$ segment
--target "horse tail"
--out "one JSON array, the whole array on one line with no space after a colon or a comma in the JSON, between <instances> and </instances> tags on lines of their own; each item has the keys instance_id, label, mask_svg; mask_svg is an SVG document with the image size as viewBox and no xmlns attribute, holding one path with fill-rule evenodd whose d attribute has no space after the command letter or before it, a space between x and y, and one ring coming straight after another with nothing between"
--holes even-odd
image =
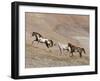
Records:
<instances>
[{"instance_id":1,"label":"horse tail","mask_svg":"<svg viewBox=\"0 0 100 81\"><path fill-rule=\"evenodd\" d=\"M82 48L82 51L86 54L85 50L86 49Z\"/></svg>"},{"instance_id":2,"label":"horse tail","mask_svg":"<svg viewBox=\"0 0 100 81\"><path fill-rule=\"evenodd\" d=\"M49 40L51 43L50 47L54 46L53 45L53 41L51 40Z\"/></svg>"},{"instance_id":3,"label":"horse tail","mask_svg":"<svg viewBox=\"0 0 100 81\"><path fill-rule=\"evenodd\" d=\"M48 41L45 41L45 43L47 47L48 48L49 48Z\"/></svg>"}]
</instances>

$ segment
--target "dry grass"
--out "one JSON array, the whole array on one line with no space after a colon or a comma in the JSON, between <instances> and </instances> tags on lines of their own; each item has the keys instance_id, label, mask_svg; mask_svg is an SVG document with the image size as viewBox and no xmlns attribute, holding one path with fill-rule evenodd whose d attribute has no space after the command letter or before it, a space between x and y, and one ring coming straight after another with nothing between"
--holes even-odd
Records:
<instances>
[{"instance_id":1,"label":"dry grass","mask_svg":"<svg viewBox=\"0 0 100 81\"><path fill-rule=\"evenodd\" d=\"M79 54L74 54L74 55L72 58L68 52L64 52L64 53L62 56L59 51L60 50L54 50L51 48L49 49L45 47L46 48L40 48L40 47L38 44L39 47L34 47L30 45L27 45L26 48L26 54L27 52L26 59L26 66L27 68L40 67L50 67L65 66L73 66L84 65L88 65L89 64L89 60L88 56L89 58L88 54L83 54L83 57L81 58L80 59Z\"/></svg>"}]
</instances>

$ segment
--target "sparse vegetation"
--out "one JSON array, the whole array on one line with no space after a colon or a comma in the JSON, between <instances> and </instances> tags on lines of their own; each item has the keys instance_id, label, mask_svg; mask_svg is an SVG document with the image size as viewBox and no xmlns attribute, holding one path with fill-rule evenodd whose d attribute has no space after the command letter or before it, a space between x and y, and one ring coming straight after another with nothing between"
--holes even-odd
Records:
<instances>
[{"instance_id":1,"label":"sparse vegetation","mask_svg":"<svg viewBox=\"0 0 100 81\"><path fill-rule=\"evenodd\" d=\"M89 59L90 61L89 54L89 16L83 16L73 15L69 15L51 14L40 14L28 12L26 12L25 14L26 22L25 20L26 32L26 46L25 63L25 67L28 68L51 67L72 66L89 65ZM40 33L44 36L46 37L50 37L48 38L51 39L56 42L60 42L66 44L68 42L70 42L75 45L80 47L84 47L86 51L86 54L81 54L84 56L81 58L80 59L79 54L74 54L73 58L72 56L71 58L69 53L65 51L63 55L61 54L58 48L59 47L52 47L48 49L44 44L39 44L37 45L36 41L34 47L32 44L32 39L33 39L31 35L33 31Z\"/></svg>"}]
</instances>

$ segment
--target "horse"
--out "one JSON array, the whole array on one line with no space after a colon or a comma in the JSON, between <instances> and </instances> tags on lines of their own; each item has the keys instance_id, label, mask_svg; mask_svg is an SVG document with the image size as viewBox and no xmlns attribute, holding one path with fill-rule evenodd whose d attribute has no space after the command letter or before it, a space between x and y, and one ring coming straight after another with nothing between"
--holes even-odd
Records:
<instances>
[{"instance_id":1,"label":"horse","mask_svg":"<svg viewBox=\"0 0 100 81\"><path fill-rule=\"evenodd\" d=\"M42 35L36 32L33 32L32 34L33 38L35 36L36 39L33 41L38 41L39 36L40 37L44 37Z\"/></svg>"},{"instance_id":2,"label":"horse","mask_svg":"<svg viewBox=\"0 0 100 81\"><path fill-rule=\"evenodd\" d=\"M55 43L54 46L58 46L61 54L65 54L64 53L65 50L70 51L70 47L69 49L68 44L64 44L57 42L59 43Z\"/></svg>"},{"instance_id":3,"label":"horse","mask_svg":"<svg viewBox=\"0 0 100 81\"><path fill-rule=\"evenodd\" d=\"M45 43L47 47L48 48L53 46L53 41L46 38L40 37L38 39L38 43Z\"/></svg>"},{"instance_id":4,"label":"horse","mask_svg":"<svg viewBox=\"0 0 100 81\"><path fill-rule=\"evenodd\" d=\"M72 57L74 52L78 52L80 55L80 57L82 57L82 53L83 51L85 55L86 54L85 49L80 47L78 47L74 45L73 45L70 43L68 43L68 48L69 46L71 50L70 51L71 55L72 53Z\"/></svg>"},{"instance_id":5,"label":"horse","mask_svg":"<svg viewBox=\"0 0 100 81\"><path fill-rule=\"evenodd\" d=\"M48 48L53 46L53 41L43 37L42 35L36 32L33 32L32 35L33 38L35 36L36 39L32 41L32 45L33 44L35 40L36 41L39 43L44 43L46 46Z\"/></svg>"}]
</instances>

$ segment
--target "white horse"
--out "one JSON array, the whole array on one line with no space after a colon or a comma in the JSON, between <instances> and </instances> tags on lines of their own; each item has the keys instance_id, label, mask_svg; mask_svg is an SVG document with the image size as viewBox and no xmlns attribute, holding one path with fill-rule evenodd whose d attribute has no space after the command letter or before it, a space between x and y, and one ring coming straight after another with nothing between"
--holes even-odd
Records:
<instances>
[{"instance_id":1,"label":"white horse","mask_svg":"<svg viewBox=\"0 0 100 81\"><path fill-rule=\"evenodd\" d=\"M64 52L65 50L70 51L71 50L69 46L68 48L68 44L64 44L57 42L59 43L55 43L54 45L59 47L60 53L63 54L64 54Z\"/></svg>"}]
</instances>

